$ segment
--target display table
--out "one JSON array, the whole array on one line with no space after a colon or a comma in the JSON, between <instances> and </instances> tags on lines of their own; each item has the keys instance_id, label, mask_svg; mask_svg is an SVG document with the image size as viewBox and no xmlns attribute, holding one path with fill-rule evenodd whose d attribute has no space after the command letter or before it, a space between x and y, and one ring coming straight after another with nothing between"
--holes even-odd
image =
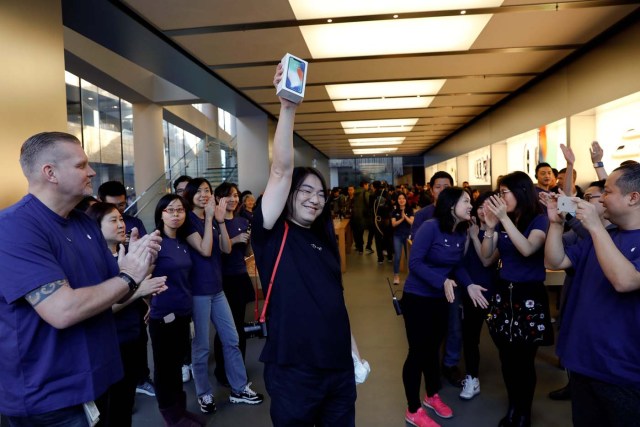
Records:
<instances>
[{"instance_id":1,"label":"display table","mask_svg":"<svg viewBox=\"0 0 640 427\"><path fill-rule=\"evenodd\" d=\"M350 234L349 219L334 219L333 222L339 250L341 266L341 272L345 273L347 269L346 264L346 255L350 250L350 243L347 247L347 238Z\"/></svg>"}]
</instances>

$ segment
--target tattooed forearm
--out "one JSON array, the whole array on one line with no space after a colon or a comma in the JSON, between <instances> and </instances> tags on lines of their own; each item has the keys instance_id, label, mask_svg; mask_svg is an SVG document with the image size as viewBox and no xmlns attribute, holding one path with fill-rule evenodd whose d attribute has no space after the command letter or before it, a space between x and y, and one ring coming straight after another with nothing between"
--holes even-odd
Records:
<instances>
[{"instance_id":1,"label":"tattooed forearm","mask_svg":"<svg viewBox=\"0 0 640 427\"><path fill-rule=\"evenodd\" d=\"M40 303L54 293L63 286L70 286L65 278L64 280L58 280L42 286L32 291L25 296L26 300L34 307Z\"/></svg>"}]
</instances>

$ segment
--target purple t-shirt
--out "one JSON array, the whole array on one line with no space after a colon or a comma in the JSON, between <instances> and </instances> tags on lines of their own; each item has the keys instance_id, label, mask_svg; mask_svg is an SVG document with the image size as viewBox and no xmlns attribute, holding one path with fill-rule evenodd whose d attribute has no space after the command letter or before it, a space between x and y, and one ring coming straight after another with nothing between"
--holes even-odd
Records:
<instances>
[{"instance_id":1,"label":"purple t-shirt","mask_svg":"<svg viewBox=\"0 0 640 427\"><path fill-rule=\"evenodd\" d=\"M433 219L422 224L414 238L409 260L409 274L405 283L404 292L427 297L444 298L444 281L453 274L458 285L467 286L472 283L467 273L461 263L464 255L466 240L466 232L446 233L441 231L437 220Z\"/></svg>"},{"instance_id":2,"label":"purple t-shirt","mask_svg":"<svg viewBox=\"0 0 640 427\"><path fill-rule=\"evenodd\" d=\"M566 367L571 370L607 383L640 388L640 291L621 293L616 291L604 275L594 250L592 238L588 237L564 250L575 268L575 276L568 295L557 347L557 352ZM640 230L626 231L616 229L608 231L615 245L632 264L640 271Z\"/></svg>"},{"instance_id":3,"label":"purple t-shirt","mask_svg":"<svg viewBox=\"0 0 640 427\"><path fill-rule=\"evenodd\" d=\"M395 236L399 236L405 238L410 235L411 227L408 222L405 220L401 222L395 227L393 227L393 232ZM396 221L400 221L402 218L402 212L399 208L395 208L391 214L391 218L395 219ZM412 209L406 207L405 212L407 217L413 217L414 215Z\"/></svg>"},{"instance_id":4,"label":"purple t-shirt","mask_svg":"<svg viewBox=\"0 0 640 427\"><path fill-rule=\"evenodd\" d=\"M247 273L245 258L247 247L247 243L237 243L232 246L231 254L222 254L222 275L238 275ZM234 218L225 220L227 230L230 239L231 239L242 233L244 233L250 230L250 223L245 217L237 216L237 214Z\"/></svg>"},{"instance_id":5,"label":"purple t-shirt","mask_svg":"<svg viewBox=\"0 0 640 427\"><path fill-rule=\"evenodd\" d=\"M153 274L155 276L167 276L166 284L168 289L158 295L153 297L151 301L151 308L150 317L154 319L161 319L171 313L181 316L187 316L192 314L193 301L189 276L192 265L190 253L190 248L187 242L179 239L173 239L163 235L162 243Z\"/></svg>"},{"instance_id":6,"label":"purple t-shirt","mask_svg":"<svg viewBox=\"0 0 640 427\"><path fill-rule=\"evenodd\" d=\"M222 292L221 253L219 245L219 239L220 233L216 226L218 225L213 225L213 242L212 255L208 257L202 256L196 249L191 248L190 252L193 265L192 266L189 278L192 288L192 295L214 295ZM187 234L190 235L196 232L202 237L204 234L205 221L197 216L194 212L189 212L188 219L188 229Z\"/></svg>"},{"instance_id":7,"label":"purple t-shirt","mask_svg":"<svg viewBox=\"0 0 640 427\"><path fill-rule=\"evenodd\" d=\"M472 242L470 241L464 260L465 269L470 276L473 283L482 286L488 290L484 294L487 299L494 294L494 283L497 277L497 262L485 268ZM484 239L485 230L479 230L478 236L481 243Z\"/></svg>"},{"instance_id":8,"label":"purple t-shirt","mask_svg":"<svg viewBox=\"0 0 640 427\"><path fill-rule=\"evenodd\" d=\"M500 278L512 282L543 282L546 277L546 271L544 265L544 245L535 253L527 257L523 256L514 245L506 232L502 228L500 223L496 228L495 232L499 233L498 240L498 248L503 267L500 271ZM546 235L548 227L548 217L543 214L538 214L531 222L523 234L524 236L528 238L532 230L542 230Z\"/></svg>"},{"instance_id":9,"label":"purple t-shirt","mask_svg":"<svg viewBox=\"0 0 640 427\"><path fill-rule=\"evenodd\" d=\"M24 297L27 293L46 284L65 279L73 289L95 285L117 275L118 270L101 232L94 221L80 211L72 211L67 219L60 217L32 195L28 195L0 213L0 315L0 413L11 416L24 416L48 412L93 400L104 393L111 384L119 380L123 374L114 320L110 309L66 329L56 329L42 319Z\"/></svg>"}]
</instances>

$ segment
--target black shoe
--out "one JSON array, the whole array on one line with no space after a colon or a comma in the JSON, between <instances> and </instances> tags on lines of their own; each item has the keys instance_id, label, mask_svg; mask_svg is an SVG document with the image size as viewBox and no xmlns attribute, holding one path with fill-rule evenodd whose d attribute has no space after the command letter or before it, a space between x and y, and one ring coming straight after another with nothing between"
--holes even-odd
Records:
<instances>
[{"instance_id":1,"label":"black shoe","mask_svg":"<svg viewBox=\"0 0 640 427\"><path fill-rule=\"evenodd\" d=\"M519 415L517 416L516 416L512 425L515 427L531 427L531 417L526 415Z\"/></svg>"},{"instance_id":2,"label":"black shoe","mask_svg":"<svg viewBox=\"0 0 640 427\"><path fill-rule=\"evenodd\" d=\"M457 366L448 367L443 365L442 368L442 373L445 378L452 385L456 387L462 387L462 375Z\"/></svg>"},{"instance_id":3,"label":"black shoe","mask_svg":"<svg viewBox=\"0 0 640 427\"><path fill-rule=\"evenodd\" d=\"M514 426L514 421L516 417L515 413L515 409L513 406L509 406L507 413L500 421L498 425L498 427L510 427Z\"/></svg>"},{"instance_id":4,"label":"black shoe","mask_svg":"<svg viewBox=\"0 0 640 427\"><path fill-rule=\"evenodd\" d=\"M552 400L562 401L563 400L570 400L571 398L571 394L569 386L567 384L567 386L551 392L547 395Z\"/></svg>"},{"instance_id":5,"label":"black shoe","mask_svg":"<svg viewBox=\"0 0 640 427\"><path fill-rule=\"evenodd\" d=\"M366 248L367 255L372 254L374 253L373 249L369 248Z\"/></svg>"}]
</instances>

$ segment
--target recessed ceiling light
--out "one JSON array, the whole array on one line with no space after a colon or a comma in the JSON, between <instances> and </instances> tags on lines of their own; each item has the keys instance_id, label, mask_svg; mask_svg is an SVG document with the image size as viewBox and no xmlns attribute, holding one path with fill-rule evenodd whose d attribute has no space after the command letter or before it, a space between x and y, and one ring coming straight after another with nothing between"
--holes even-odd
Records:
<instances>
[{"instance_id":1,"label":"recessed ceiling light","mask_svg":"<svg viewBox=\"0 0 640 427\"><path fill-rule=\"evenodd\" d=\"M391 138L359 138L349 139L349 143L351 147L364 147L379 146L400 145L405 139L405 137L395 137Z\"/></svg>"},{"instance_id":2,"label":"recessed ceiling light","mask_svg":"<svg viewBox=\"0 0 640 427\"><path fill-rule=\"evenodd\" d=\"M410 119L397 119L375 120L349 121L343 121L341 124L346 134L384 133L399 132L409 132L417 122L418 118L412 118Z\"/></svg>"},{"instance_id":3,"label":"recessed ceiling light","mask_svg":"<svg viewBox=\"0 0 640 427\"><path fill-rule=\"evenodd\" d=\"M288 0L295 15L298 20L309 19L386 14L446 10L458 10L480 8L497 7L502 4L504 0L428 0L405 0L393 2L388 0L324 0L320 1L298 0Z\"/></svg>"}]
</instances>

